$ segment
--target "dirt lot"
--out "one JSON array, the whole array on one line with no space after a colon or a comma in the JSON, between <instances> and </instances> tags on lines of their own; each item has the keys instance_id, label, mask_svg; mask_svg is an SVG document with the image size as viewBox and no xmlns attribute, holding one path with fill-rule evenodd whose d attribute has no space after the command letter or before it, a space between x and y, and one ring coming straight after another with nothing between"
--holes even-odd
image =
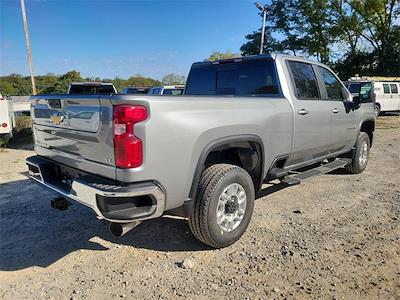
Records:
<instances>
[{"instance_id":1,"label":"dirt lot","mask_svg":"<svg viewBox=\"0 0 400 300\"><path fill-rule=\"evenodd\" d=\"M26 179L24 159L33 151L8 149L0 154L0 203L1 229L0 298L5 299L109 299L113 297L174 299L179 298L206 299L308 298L313 299L400 299L400 116L380 117L369 165L363 174L349 176L340 171L315 179L299 186L284 189L274 193L266 186L257 202L252 222L244 237L231 247L221 250L211 250L196 241L184 220L164 218L144 223L123 238L117 239L112 237L105 222L96 219L90 210L77 204L63 213L50 208L49 201L53 195ZM182 260L188 265L192 264L191 268L182 268Z\"/></svg>"}]
</instances>

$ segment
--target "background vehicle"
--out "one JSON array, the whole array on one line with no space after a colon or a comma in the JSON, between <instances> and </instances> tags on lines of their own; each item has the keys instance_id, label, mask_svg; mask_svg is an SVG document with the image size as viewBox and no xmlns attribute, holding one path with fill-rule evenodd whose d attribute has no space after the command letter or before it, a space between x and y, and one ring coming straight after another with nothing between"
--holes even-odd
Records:
<instances>
[{"instance_id":1,"label":"background vehicle","mask_svg":"<svg viewBox=\"0 0 400 300\"><path fill-rule=\"evenodd\" d=\"M147 94L150 89L150 87L128 87L123 89L122 94Z\"/></svg>"},{"instance_id":2,"label":"background vehicle","mask_svg":"<svg viewBox=\"0 0 400 300\"><path fill-rule=\"evenodd\" d=\"M184 96L166 97L123 95L98 96L44 95L32 97L33 125L36 156L26 159L31 178L66 198L78 201L93 209L98 216L111 222L110 229L115 235L122 235L144 220L171 214L188 217L191 230L200 241L217 248L231 245L244 233L251 219L255 197L264 182L279 179L286 185L297 184L306 179L343 167L350 173L361 173L367 164L375 126L374 103L361 103L358 97L353 100L350 94L334 73L323 64L285 55L262 55L237 59L196 63L191 68ZM70 122L68 110L77 113L90 112L91 124ZM66 202L58 199L52 206L66 208ZM54 108L54 100L60 101L62 107ZM291 171L312 169L295 175Z\"/></svg>"},{"instance_id":3,"label":"background vehicle","mask_svg":"<svg viewBox=\"0 0 400 300\"><path fill-rule=\"evenodd\" d=\"M0 136L2 140L6 142L12 137L14 128L15 128L15 116L13 110L13 106L11 100L8 99L0 94Z\"/></svg>"},{"instance_id":4,"label":"background vehicle","mask_svg":"<svg viewBox=\"0 0 400 300\"><path fill-rule=\"evenodd\" d=\"M107 95L114 94L119 94L112 83L92 82L78 82L76 83L71 83L69 86L67 94L86 94L84 95L97 94Z\"/></svg>"},{"instance_id":5,"label":"background vehicle","mask_svg":"<svg viewBox=\"0 0 400 300\"><path fill-rule=\"evenodd\" d=\"M186 88L182 85L176 85L174 86L164 86L154 87L149 90L148 94L151 95L170 95L175 96L182 95L184 92L184 88Z\"/></svg>"},{"instance_id":6,"label":"background vehicle","mask_svg":"<svg viewBox=\"0 0 400 300\"><path fill-rule=\"evenodd\" d=\"M352 95L361 97L362 101L368 101L369 96L370 92L374 96L375 100L375 107L376 115L379 115L380 113L389 112L400 111L400 78L378 77L355 77L346 82L346 86L352 94Z\"/></svg>"}]
</instances>

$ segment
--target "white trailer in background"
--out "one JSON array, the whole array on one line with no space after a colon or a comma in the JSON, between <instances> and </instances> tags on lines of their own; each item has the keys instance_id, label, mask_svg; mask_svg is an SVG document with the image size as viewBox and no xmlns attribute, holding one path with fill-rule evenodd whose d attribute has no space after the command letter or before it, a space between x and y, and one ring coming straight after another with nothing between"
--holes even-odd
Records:
<instances>
[{"instance_id":1,"label":"white trailer in background","mask_svg":"<svg viewBox=\"0 0 400 300\"><path fill-rule=\"evenodd\" d=\"M12 137L13 131L15 127L15 115L14 115L12 102L4 97L0 94L0 138L1 138L6 141Z\"/></svg>"}]
</instances>

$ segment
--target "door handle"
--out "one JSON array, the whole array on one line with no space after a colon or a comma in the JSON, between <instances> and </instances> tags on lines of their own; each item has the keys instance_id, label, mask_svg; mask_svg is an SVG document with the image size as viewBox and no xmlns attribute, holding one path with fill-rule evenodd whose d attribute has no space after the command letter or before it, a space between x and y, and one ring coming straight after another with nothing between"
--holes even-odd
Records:
<instances>
[{"instance_id":1,"label":"door handle","mask_svg":"<svg viewBox=\"0 0 400 300\"><path fill-rule=\"evenodd\" d=\"M334 113L335 113L335 114L340 112L339 109L335 108L331 111Z\"/></svg>"},{"instance_id":2,"label":"door handle","mask_svg":"<svg viewBox=\"0 0 400 300\"><path fill-rule=\"evenodd\" d=\"M306 115L310 112L309 111L305 109L300 109L302 110L298 110L297 113L301 115Z\"/></svg>"}]
</instances>

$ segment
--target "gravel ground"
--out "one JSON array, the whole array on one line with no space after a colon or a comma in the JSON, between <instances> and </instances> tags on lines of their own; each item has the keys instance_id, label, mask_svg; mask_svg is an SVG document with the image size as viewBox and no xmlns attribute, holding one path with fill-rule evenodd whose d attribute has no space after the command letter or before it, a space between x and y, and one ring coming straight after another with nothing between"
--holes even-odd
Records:
<instances>
[{"instance_id":1,"label":"gravel ground","mask_svg":"<svg viewBox=\"0 0 400 300\"><path fill-rule=\"evenodd\" d=\"M52 210L48 201L54 196L26 179L25 158L33 154L30 150L8 149L0 153L0 221L0 298L5 299L108 299L112 298L211 299L305 298L314 299L400 299L400 116L387 116L378 119L378 127L368 167L362 175L347 175L342 172L326 175L297 186L272 193L271 186L265 186L257 202L251 225L240 241L226 249L212 250L197 242L190 232L186 220L167 217L145 222L124 237L118 239L111 236L106 222L97 219L89 209L77 204L64 212Z\"/></svg>"}]
</instances>

